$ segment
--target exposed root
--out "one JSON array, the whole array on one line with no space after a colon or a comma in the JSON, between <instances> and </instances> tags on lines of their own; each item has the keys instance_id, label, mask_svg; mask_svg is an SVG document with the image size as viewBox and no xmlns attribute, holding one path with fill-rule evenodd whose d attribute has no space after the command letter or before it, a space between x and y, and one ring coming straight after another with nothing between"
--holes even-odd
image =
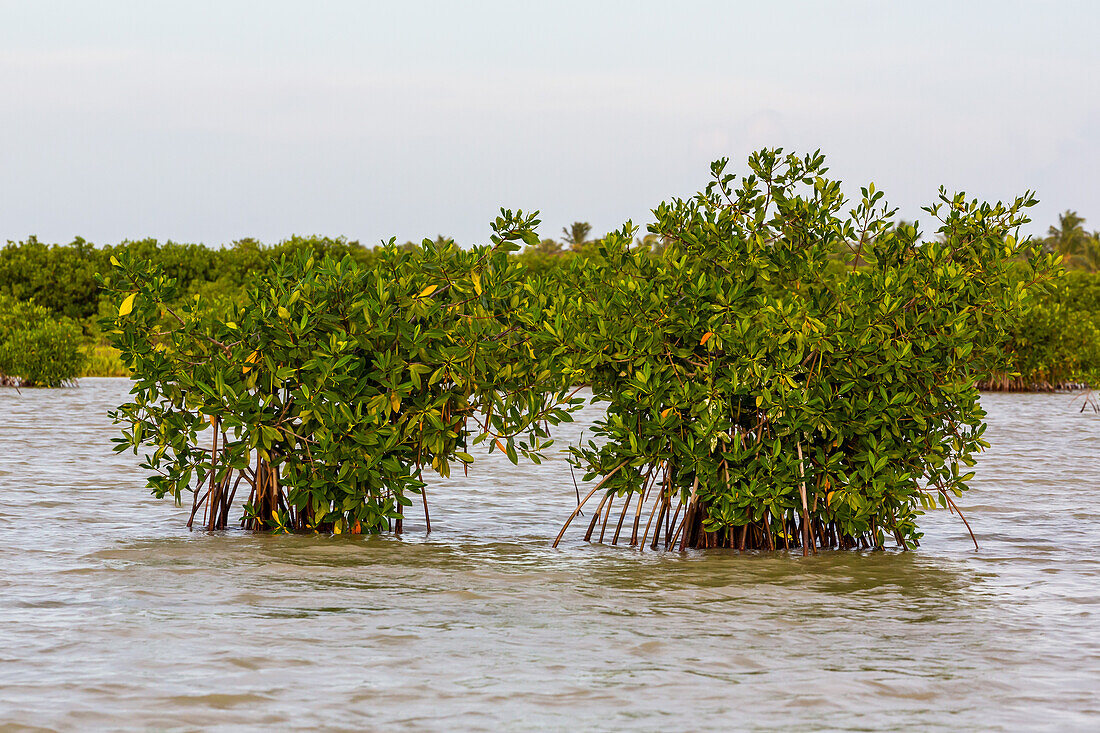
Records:
<instances>
[{"instance_id":1,"label":"exposed root","mask_svg":"<svg viewBox=\"0 0 1100 733\"><path fill-rule=\"evenodd\" d=\"M625 460L604 477L577 506L565 523L555 540L552 546L556 547L573 519L580 513L583 506L600 488L626 464ZM588 534L591 535L591 527Z\"/></svg>"},{"instance_id":2,"label":"exposed root","mask_svg":"<svg viewBox=\"0 0 1100 733\"><path fill-rule=\"evenodd\" d=\"M611 544L627 543L627 534L631 547L672 550L722 548L753 551L802 550L803 556L822 549L884 549L878 535L892 536L903 549L907 545L901 532L891 527L880 529L873 525L869 531L853 536L844 533L838 522L812 515L805 481L800 486L801 507L777 517L767 510L757 520L738 525L707 528L708 508L698 495L698 480L694 482L690 494L683 496L671 487L671 469L663 464L645 475L640 490L626 494L613 534L608 537L608 524L618 493L613 489L605 490L598 502L583 536L585 541L603 542L608 538ZM577 505L552 544L557 547L573 519L581 514L582 509L625 464L621 464L605 476ZM640 518L646 511L649 517L643 525ZM593 538L598 524L600 529L599 538ZM626 518L632 513L634 518L628 525ZM813 512L818 511L815 494Z\"/></svg>"},{"instance_id":3,"label":"exposed root","mask_svg":"<svg viewBox=\"0 0 1100 733\"><path fill-rule=\"evenodd\" d=\"M991 379L979 382L976 385L979 390L985 392L1046 392L1075 391L1089 388L1089 384L1062 380L1040 374L1026 378L1022 375L1012 376L1003 373L994 375Z\"/></svg>"}]
</instances>

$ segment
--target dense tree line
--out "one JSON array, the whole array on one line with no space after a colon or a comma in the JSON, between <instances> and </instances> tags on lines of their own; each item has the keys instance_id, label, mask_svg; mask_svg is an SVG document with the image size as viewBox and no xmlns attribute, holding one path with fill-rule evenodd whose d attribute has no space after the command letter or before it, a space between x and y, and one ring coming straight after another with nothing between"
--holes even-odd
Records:
<instances>
[{"instance_id":1,"label":"dense tree line","mask_svg":"<svg viewBox=\"0 0 1100 733\"><path fill-rule=\"evenodd\" d=\"M78 324L89 360L65 360L95 375L125 373L99 331L96 319L111 307L96 282L96 274L108 271L112 257L123 256L154 265L178 283L178 298L200 297L225 303L241 301L250 276L266 271L273 262L303 252L316 258L349 256L356 264L369 266L378 259L381 249L341 237L295 236L271 246L246 237L222 247L144 239L97 246L79 237L68 244L47 244L32 237L0 247L0 295L10 296L7 303L28 302L45 309L46 314ZM1100 381L1100 234L1086 230L1084 218L1068 210L1039 242L1045 251L1060 256L1068 274L1022 318L1008 346L1013 359L1006 371L982 386L988 389L1030 390ZM564 228L559 239L545 238L511 255L530 277L575 278L572 262L592 259L604 239L593 235L588 222L576 222ZM665 245L659 236L648 232L633 243L636 247L657 257ZM836 251L827 266L838 267L844 253ZM410 242L401 246L407 250L417 246ZM437 236L436 244L449 241ZM857 253L856 264L865 265Z\"/></svg>"},{"instance_id":2,"label":"dense tree line","mask_svg":"<svg viewBox=\"0 0 1100 733\"><path fill-rule=\"evenodd\" d=\"M98 247L79 237L69 244L45 244L33 236L21 242L10 242L0 250L0 292L21 300L31 300L58 315L82 321L96 317L104 296L96 282L96 274L109 270L111 258L125 254L132 258L155 264L182 286L181 297L205 290L235 292L243 288L250 274L264 270L271 261L296 251L310 251L316 256L332 255L339 257L349 255L359 263L368 264L374 256L374 250L343 238L311 237L293 237L273 246L265 245L253 239L243 239L221 248L148 239L136 240Z\"/></svg>"}]
</instances>

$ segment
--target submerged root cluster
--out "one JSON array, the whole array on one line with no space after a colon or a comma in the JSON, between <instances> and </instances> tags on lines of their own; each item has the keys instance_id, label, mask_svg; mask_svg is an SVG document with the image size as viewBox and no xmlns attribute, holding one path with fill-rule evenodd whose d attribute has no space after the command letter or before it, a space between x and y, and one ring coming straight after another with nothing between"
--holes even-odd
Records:
<instances>
[{"instance_id":1,"label":"submerged root cluster","mask_svg":"<svg viewBox=\"0 0 1100 733\"><path fill-rule=\"evenodd\" d=\"M991 379L978 382L976 387L983 392L1053 392L1086 390L1091 387L1087 383L1061 380L1053 377L1037 376L1025 377L1021 375L1012 376L1003 373L994 375Z\"/></svg>"},{"instance_id":2,"label":"submerged root cluster","mask_svg":"<svg viewBox=\"0 0 1100 733\"><path fill-rule=\"evenodd\" d=\"M194 492L191 513L186 527L192 529L201 507L203 511L200 527L210 531L227 529L229 524L229 514L239 487L243 481L250 491L240 523L241 528L257 531L272 529L292 530L305 530L311 527L312 514L308 504L300 510L287 500L281 485L278 467L258 456L254 466L238 469L224 467L221 471L217 470L219 458L223 458L228 439L225 433L218 430L219 422L215 417L212 421L214 432L210 463L214 468L204 475L200 475L197 487ZM205 492L201 487L205 484Z\"/></svg>"},{"instance_id":3,"label":"submerged root cluster","mask_svg":"<svg viewBox=\"0 0 1100 733\"><path fill-rule=\"evenodd\" d=\"M787 510L776 520L768 510L761 511L762 519L707 530L708 506L699 496L697 478L688 497L670 485L670 472L666 465L661 471L649 470L640 492L620 493L613 489L606 490L589 520L583 540L618 545L621 541L632 547L671 550L719 548L768 551L801 549L804 556L822 549L884 549L873 525L870 531L853 535L843 531L838 522L818 515L815 499L813 508L807 504L805 490L801 492L802 510ZM552 545L557 546L574 519L583 515L583 509L623 466L621 465L608 474L581 500L560 531ZM613 506L618 498L623 501L616 521L612 523ZM905 538L895 531L894 537L899 547L906 547Z\"/></svg>"},{"instance_id":4,"label":"submerged root cluster","mask_svg":"<svg viewBox=\"0 0 1100 733\"><path fill-rule=\"evenodd\" d=\"M194 491L191 510L187 525L188 529L200 528L208 531L223 530L229 528L230 512L242 482L249 492L239 524L241 528L252 531L298 532L325 532L357 534L384 531L403 532L404 506L392 490L370 498L367 502L377 509L367 521L338 519L333 521L330 513L331 505L325 506L318 513L316 505L305 499L307 495L281 476L280 467L285 464L275 465L267 458L256 455L254 463L242 468L231 468L226 461L228 439L225 433L218 430L220 422L216 417L212 422L214 429L209 465L214 467L200 474ZM424 521L429 532L431 527L426 490L419 488L423 502ZM385 511L392 505L392 513Z\"/></svg>"}]
</instances>

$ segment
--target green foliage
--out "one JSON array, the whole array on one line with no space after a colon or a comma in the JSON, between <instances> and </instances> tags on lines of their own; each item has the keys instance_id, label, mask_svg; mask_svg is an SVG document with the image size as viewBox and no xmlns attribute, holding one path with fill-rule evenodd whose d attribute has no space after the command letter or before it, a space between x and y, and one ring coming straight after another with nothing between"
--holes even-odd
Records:
<instances>
[{"instance_id":1,"label":"green foliage","mask_svg":"<svg viewBox=\"0 0 1100 733\"><path fill-rule=\"evenodd\" d=\"M58 387L72 382L83 371L85 356L79 347L81 335L79 327L69 319L53 317L48 309L32 302L19 301L8 295L0 294L0 383L11 383L23 386Z\"/></svg>"},{"instance_id":2,"label":"green foliage","mask_svg":"<svg viewBox=\"0 0 1100 733\"><path fill-rule=\"evenodd\" d=\"M401 527L403 508L411 503L410 494L424 491L424 466L446 477L454 462L470 463L472 447L487 440L488 450L503 450L514 463L521 454L537 462L550 444L548 426L569 418L572 401L560 376L537 359L528 335L537 331L547 306L547 292L524 279L523 269L507 253L519 248L517 242L537 243L535 217L504 211L494 224L493 246L464 250L443 239L410 248L387 245L367 268L345 252L343 258L305 248L283 257L249 284L240 303L209 304L199 294L176 308L179 284L160 269L123 253L103 288L120 307L103 325L135 379L134 398L112 415L127 426L116 450L149 446L150 485L157 496L193 494L192 519L205 506L207 528L225 527L236 490L243 483L249 491L244 525L255 529L372 532Z\"/></svg>"},{"instance_id":3,"label":"green foliage","mask_svg":"<svg viewBox=\"0 0 1100 733\"><path fill-rule=\"evenodd\" d=\"M586 384L608 408L591 441L569 452L601 497L585 537L606 536L613 504L622 507L609 537L652 547L881 547L887 536L910 548L921 536L916 523L923 508L949 506L966 488L985 427L975 385L1020 368L1038 374L1097 372L1097 320L1073 315L1095 312L1100 289L1083 274L1047 285L1063 257L1080 267L1088 250L1068 220L1040 247L1018 237L1032 196L992 205L943 192L925 211L937 224L926 238L915 223L899 222L872 184L850 208L819 154L801 157L765 150L749 158L750 174L739 181L720 160L704 193L660 205L644 238L631 226L594 240L584 222L564 231L567 248L535 235L536 218L502 211L490 246L464 250L445 238L369 249L341 239L295 238L271 248L247 239L221 250L145 240L97 250L81 243L51 249L32 240L0 250L0 292L44 292L34 269L56 264L52 277L74 278L50 308L102 314L100 325L134 380L133 399L113 414L126 427L116 449L145 449L153 493L190 503L208 529L225 527L238 488L247 492L244 527L282 531L377 532L401 528L406 505L420 492L427 521L424 469L446 476L479 445L538 462L551 443L549 429L578 405L569 389ZM102 291L82 285L84 263L103 259Z\"/></svg>"},{"instance_id":4,"label":"green foliage","mask_svg":"<svg viewBox=\"0 0 1100 733\"><path fill-rule=\"evenodd\" d=\"M250 277L265 270L269 263L302 250L320 258L326 255L337 257L349 256L363 264L369 264L376 256L374 251L344 238L306 237L296 236L273 246L265 246L252 239L244 239L222 248L210 248L197 244L161 243L154 239L125 241L117 245L96 247L81 238L68 245L45 245L32 236L23 242L10 242L0 250L0 293L24 300L31 299L58 315L83 321L89 333L105 296L98 288L95 275L110 270L110 258L125 255L157 267L176 282L181 297L189 297L195 292L217 292L238 299Z\"/></svg>"},{"instance_id":5,"label":"green foliage","mask_svg":"<svg viewBox=\"0 0 1100 733\"><path fill-rule=\"evenodd\" d=\"M108 271L110 257L126 252L158 266L177 282L180 302L198 293L205 301L243 302L246 282L283 256L302 251L314 253L315 258L348 256L367 268L378 258L378 250L341 238L295 236L269 247L253 239L242 239L220 248L143 239L97 248L79 237L68 245L47 245L34 238L0 247L0 292L47 307L53 314L78 320L82 327L89 359L84 369L87 375L110 376L127 373L117 360L110 358L96 319L116 306L96 286L95 273ZM1024 318L1008 347L1014 357L1005 371L982 383L983 389L1048 389L1085 382L1096 383L1095 366L1097 309L1078 309L1068 303L1082 281L1069 278L1065 298L1056 292L1048 299L1040 299L1032 313ZM601 240L590 238L591 228L586 222L576 222L562 231L563 242L546 238L514 255L529 277L568 281L573 259L588 260L596 255ZM1062 255L1063 263L1070 271L1096 272L1100 264L1100 242L1075 212L1066 211L1042 242L1046 251ZM656 234L648 232L638 244L658 255L665 245ZM413 243L405 243L404 248L417 248ZM838 268L840 260L835 258L831 265Z\"/></svg>"},{"instance_id":6,"label":"green foliage","mask_svg":"<svg viewBox=\"0 0 1100 733\"><path fill-rule=\"evenodd\" d=\"M128 377L130 373L120 360L120 352L112 346L105 344L87 344L84 348L86 360L81 376L108 377Z\"/></svg>"},{"instance_id":7,"label":"green foliage","mask_svg":"<svg viewBox=\"0 0 1100 733\"><path fill-rule=\"evenodd\" d=\"M94 315L97 301L95 274L106 262L106 258L91 244L79 237L69 246L49 245L39 242L34 236L21 243L9 243L0 250L0 295L9 295L18 300L30 300L56 314L74 319L82 319Z\"/></svg>"},{"instance_id":8,"label":"green foliage","mask_svg":"<svg viewBox=\"0 0 1100 733\"><path fill-rule=\"evenodd\" d=\"M1083 385L1100 385L1100 272L1100 234L1087 232L1084 227L1085 220L1072 211L1066 211L1041 243L1045 251L1058 255L1069 272L1057 279L1047 296L1038 300L1023 317L1014 331L1007 347L1011 357L1005 370L980 385L984 389L1011 391L1051 390Z\"/></svg>"},{"instance_id":9,"label":"green foliage","mask_svg":"<svg viewBox=\"0 0 1100 733\"><path fill-rule=\"evenodd\" d=\"M909 547L921 537L915 522L923 506L948 505L966 489L985 427L975 384L1004 363L1004 341L1054 265L1056 260L1014 237L1032 197L991 205L944 193L926 211L938 224L937 237L925 243L914 226L890 223L893 216L872 184L847 215L839 184L827 179L823 156L783 156L779 150L758 152L749 159L750 175L737 182L721 160L712 167L714 181L702 195L658 206L650 230L664 246L656 258L648 247L636 247L631 226L602 240L598 257L575 271L579 291L565 295L553 329L558 336L558 368L584 377L608 412L595 426L595 440L573 449L573 459L589 479L602 477L603 498L589 523L588 538L602 516L601 540L615 499L624 499L613 543L631 511L630 544L660 541L681 547L882 546L886 535Z\"/></svg>"},{"instance_id":10,"label":"green foliage","mask_svg":"<svg viewBox=\"0 0 1100 733\"><path fill-rule=\"evenodd\" d=\"M980 385L984 389L1011 391L1051 390L1082 384L1100 385L1100 274L1072 270L1054 281L1050 293L1040 299L1026 312L1013 332L1006 348L1010 357L1006 369Z\"/></svg>"}]
</instances>

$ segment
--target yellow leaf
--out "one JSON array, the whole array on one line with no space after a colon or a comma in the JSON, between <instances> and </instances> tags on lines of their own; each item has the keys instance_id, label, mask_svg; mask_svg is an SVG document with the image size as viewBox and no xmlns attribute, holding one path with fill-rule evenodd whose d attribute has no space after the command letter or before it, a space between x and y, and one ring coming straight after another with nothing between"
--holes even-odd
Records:
<instances>
[{"instance_id":1,"label":"yellow leaf","mask_svg":"<svg viewBox=\"0 0 1100 733\"><path fill-rule=\"evenodd\" d=\"M120 267L120 264L116 257L112 255L110 258L110 262L113 266Z\"/></svg>"},{"instance_id":2,"label":"yellow leaf","mask_svg":"<svg viewBox=\"0 0 1100 733\"><path fill-rule=\"evenodd\" d=\"M392 410L395 414L399 412L401 404L400 396L395 392L390 392L390 403Z\"/></svg>"},{"instance_id":3,"label":"yellow leaf","mask_svg":"<svg viewBox=\"0 0 1100 733\"><path fill-rule=\"evenodd\" d=\"M342 533L343 525L343 520L339 520L333 524L333 534L338 535Z\"/></svg>"},{"instance_id":4,"label":"yellow leaf","mask_svg":"<svg viewBox=\"0 0 1100 733\"><path fill-rule=\"evenodd\" d=\"M831 498L835 491L829 491L826 496L827 502L827 506L831 507Z\"/></svg>"},{"instance_id":5,"label":"yellow leaf","mask_svg":"<svg viewBox=\"0 0 1100 733\"><path fill-rule=\"evenodd\" d=\"M119 316L125 316L132 312L137 293L132 293L121 303L119 310Z\"/></svg>"},{"instance_id":6,"label":"yellow leaf","mask_svg":"<svg viewBox=\"0 0 1100 733\"><path fill-rule=\"evenodd\" d=\"M242 368L242 373L248 373L252 368L251 364L255 363L259 360L260 356L258 351L253 351L246 359L246 364Z\"/></svg>"},{"instance_id":7,"label":"yellow leaf","mask_svg":"<svg viewBox=\"0 0 1100 733\"><path fill-rule=\"evenodd\" d=\"M418 295L417 297L420 298L428 296L436 290L436 285L430 284L423 289Z\"/></svg>"},{"instance_id":8,"label":"yellow leaf","mask_svg":"<svg viewBox=\"0 0 1100 733\"><path fill-rule=\"evenodd\" d=\"M664 418L668 416L668 414L674 409L671 407L667 408L661 412L661 417Z\"/></svg>"},{"instance_id":9,"label":"yellow leaf","mask_svg":"<svg viewBox=\"0 0 1100 733\"><path fill-rule=\"evenodd\" d=\"M290 315L289 311L283 306L278 306L278 314L280 318L285 319L289 319Z\"/></svg>"},{"instance_id":10,"label":"yellow leaf","mask_svg":"<svg viewBox=\"0 0 1100 733\"><path fill-rule=\"evenodd\" d=\"M226 322L226 325L229 329L233 330L237 330L238 326L235 322Z\"/></svg>"},{"instance_id":11,"label":"yellow leaf","mask_svg":"<svg viewBox=\"0 0 1100 733\"><path fill-rule=\"evenodd\" d=\"M506 453L506 449L499 439L495 439L495 444L498 449L502 452Z\"/></svg>"},{"instance_id":12,"label":"yellow leaf","mask_svg":"<svg viewBox=\"0 0 1100 733\"><path fill-rule=\"evenodd\" d=\"M215 416L211 415L209 417L209 421L212 426L216 427L216 423L217 419Z\"/></svg>"},{"instance_id":13,"label":"yellow leaf","mask_svg":"<svg viewBox=\"0 0 1100 733\"><path fill-rule=\"evenodd\" d=\"M474 289L477 295L481 296L483 292L479 274L478 272L474 271L472 274L472 280Z\"/></svg>"},{"instance_id":14,"label":"yellow leaf","mask_svg":"<svg viewBox=\"0 0 1100 733\"><path fill-rule=\"evenodd\" d=\"M713 336L713 332L708 332L701 337L700 345L705 345L709 339Z\"/></svg>"}]
</instances>

